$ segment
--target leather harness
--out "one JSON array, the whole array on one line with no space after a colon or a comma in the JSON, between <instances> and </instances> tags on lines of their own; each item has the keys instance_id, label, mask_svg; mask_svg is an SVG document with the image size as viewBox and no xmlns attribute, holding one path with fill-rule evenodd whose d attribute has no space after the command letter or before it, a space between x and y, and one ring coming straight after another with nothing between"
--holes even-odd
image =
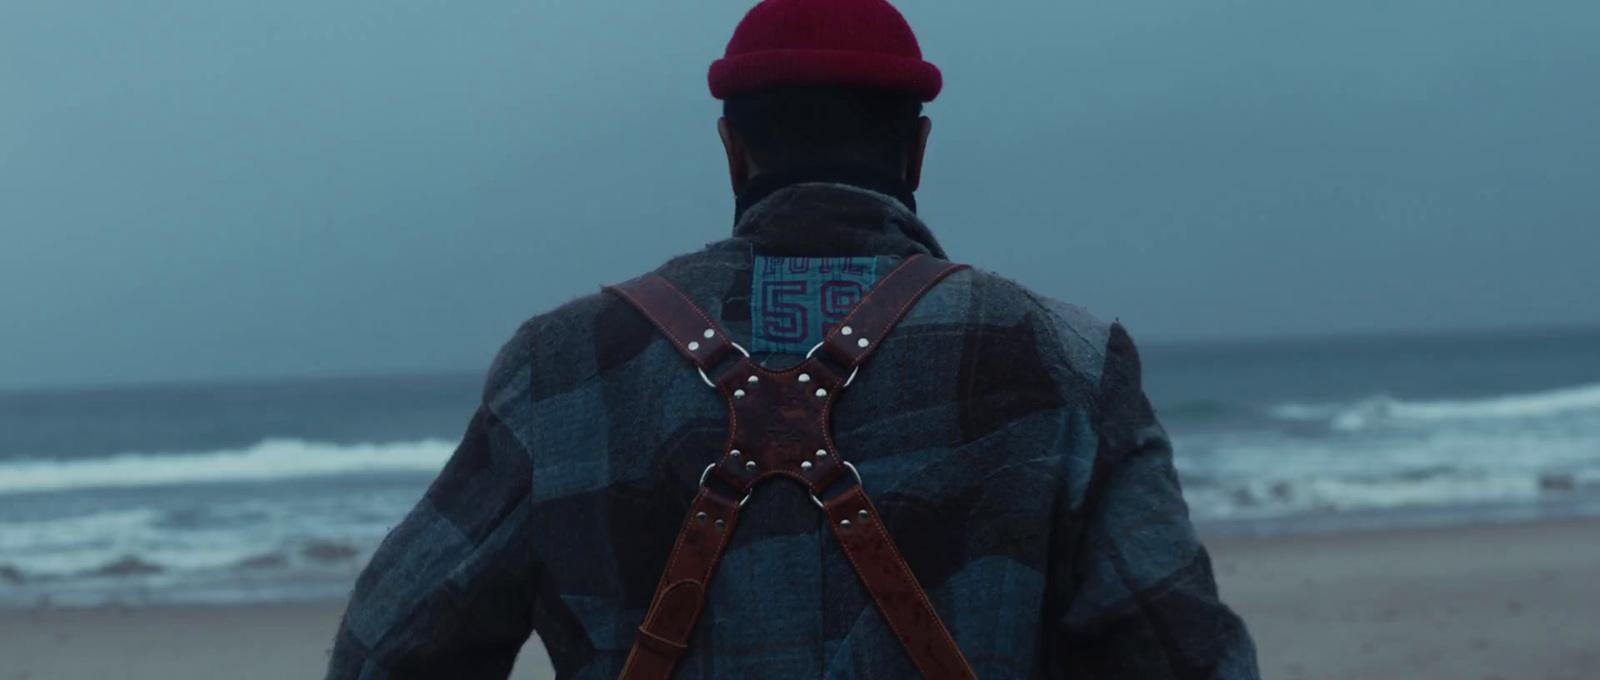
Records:
<instances>
[{"instance_id":1,"label":"leather harness","mask_svg":"<svg viewBox=\"0 0 1600 680\"><path fill-rule=\"evenodd\" d=\"M974 673L890 537L852 464L842 458L832 438L831 410L841 391L851 384L865 359L917 301L942 279L966 266L914 255L881 280L797 367L775 372L756 364L722 327L664 278L652 273L606 290L631 304L647 317L698 370L702 379L723 397L729 408L729 437L721 457L706 468L647 614L620 677L624 680L667 680L687 646L705 601L708 585L737 522L740 510L759 483L783 476L808 488L871 598L923 677L933 679L974 679ZM830 488L847 483L846 489L829 494Z\"/></svg>"}]
</instances>

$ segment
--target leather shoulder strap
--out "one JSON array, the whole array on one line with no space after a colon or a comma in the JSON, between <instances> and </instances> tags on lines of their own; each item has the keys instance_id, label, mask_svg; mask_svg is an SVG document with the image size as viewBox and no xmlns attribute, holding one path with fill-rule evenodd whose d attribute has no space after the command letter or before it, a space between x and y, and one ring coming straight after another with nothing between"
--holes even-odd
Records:
<instances>
[{"instance_id":1,"label":"leather shoulder strap","mask_svg":"<svg viewBox=\"0 0 1600 680\"><path fill-rule=\"evenodd\" d=\"M635 642L618 678L625 680L669 680L678 661L686 649L704 605L710 582L735 526L741 505L737 502L725 499L709 489L702 489L691 505L645 619L636 632Z\"/></svg>"},{"instance_id":2,"label":"leather shoulder strap","mask_svg":"<svg viewBox=\"0 0 1600 680\"><path fill-rule=\"evenodd\" d=\"M644 621L637 630L634 644L619 677L628 680L668 680L686 648L704 605L709 584L736 523L741 505L704 486L692 501ZM687 358L701 371L702 377L738 349L727 332L687 296L661 276L651 273L603 290L629 303L653 324Z\"/></svg>"},{"instance_id":3,"label":"leather shoulder strap","mask_svg":"<svg viewBox=\"0 0 1600 680\"><path fill-rule=\"evenodd\" d=\"M917 254L906 260L872 288L868 293L823 341L823 347L830 357L851 369L858 367L877 347L880 342L917 302L936 284L948 276L968 267Z\"/></svg>"},{"instance_id":4,"label":"leather shoulder strap","mask_svg":"<svg viewBox=\"0 0 1600 680\"><path fill-rule=\"evenodd\" d=\"M649 273L622 284L603 288L633 306L659 329L681 353L703 371L709 370L726 359L735 346L727 332L682 292L659 274Z\"/></svg>"},{"instance_id":5,"label":"leather shoulder strap","mask_svg":"<svg viewBox=\"0 0 1600 680\"><path fill-rule=\"evenodd\" d=\"M975 680L975 674L895 544L863 488L859 485L825 502L824 507L832 530L861 581L887 623L922 676L930 680Z\"/></svg>"},{"instance_id":6,"label":"leather shoulder strap","mask_svg":"<svg viewBox=\"0 0 1600 680\"><path fill-rule=\"evenodd\" d=\"M860 483L823 503L831 528L862 583L921 675L932 680L975 680L975 674L891 537ZM852 371L859 367L919 300L940 281L967 266L918 255L908 259L875 286L823 342L828 355Z\"/></svg>"}]
</instances>

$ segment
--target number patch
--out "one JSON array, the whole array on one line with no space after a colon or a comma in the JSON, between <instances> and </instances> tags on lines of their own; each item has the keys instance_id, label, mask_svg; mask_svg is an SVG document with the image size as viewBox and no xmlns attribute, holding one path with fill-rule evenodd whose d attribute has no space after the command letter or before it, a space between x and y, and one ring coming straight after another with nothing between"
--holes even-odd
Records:
<instances>
[{"instance_id":1,"label":"number patch","mask_svg":"<svg viewBox=\"0 0 1600 680\"><path fill-rule=\"evenodd\" d=\"M823 339L859 302L876 281L877 259L871 257L841 258L758 257L754 263L752 293L752 351L804 354Z\"/></svg>"}]
</instances>

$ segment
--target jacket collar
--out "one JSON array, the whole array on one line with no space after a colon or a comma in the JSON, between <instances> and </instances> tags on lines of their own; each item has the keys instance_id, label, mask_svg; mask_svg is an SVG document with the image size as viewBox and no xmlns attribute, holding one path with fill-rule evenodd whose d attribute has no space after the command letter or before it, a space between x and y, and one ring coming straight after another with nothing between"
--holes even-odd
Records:
<instances>
[{"instance_id":1,"label":"jacket collar","mask_svg":"<svg viewBox=\"0 0 1600 680\"><path fill-rule=\"evenodd\" d=\"M916 216L914 197L903 181L860 168L837 167L765 174L752 179L738 197L734 238L748 242L760 254L799 257L872 256L909 256L921 253L944 259L945 253L926 225Z\"/></svg>"}]
</instances>

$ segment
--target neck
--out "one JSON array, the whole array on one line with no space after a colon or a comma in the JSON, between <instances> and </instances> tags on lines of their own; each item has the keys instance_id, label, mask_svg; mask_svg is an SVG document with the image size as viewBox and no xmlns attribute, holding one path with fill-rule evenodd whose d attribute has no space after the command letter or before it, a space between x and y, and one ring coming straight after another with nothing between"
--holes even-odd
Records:
<instances>
[{"instance_id":1,"label":"neck","mask_svg":"<svg viewBox=\"0 0 1600 680\"><path fill-rule=\"evenodd\" d=\"M867 166L851 164L809 166L762 172L751 178L739 193L736 202L736 222L748 209L779 190L800 184L819 183L843 184L879 193L897 200L914 214L916 210L915 196L905 179Z\"/></svg>"}]
</instances>

